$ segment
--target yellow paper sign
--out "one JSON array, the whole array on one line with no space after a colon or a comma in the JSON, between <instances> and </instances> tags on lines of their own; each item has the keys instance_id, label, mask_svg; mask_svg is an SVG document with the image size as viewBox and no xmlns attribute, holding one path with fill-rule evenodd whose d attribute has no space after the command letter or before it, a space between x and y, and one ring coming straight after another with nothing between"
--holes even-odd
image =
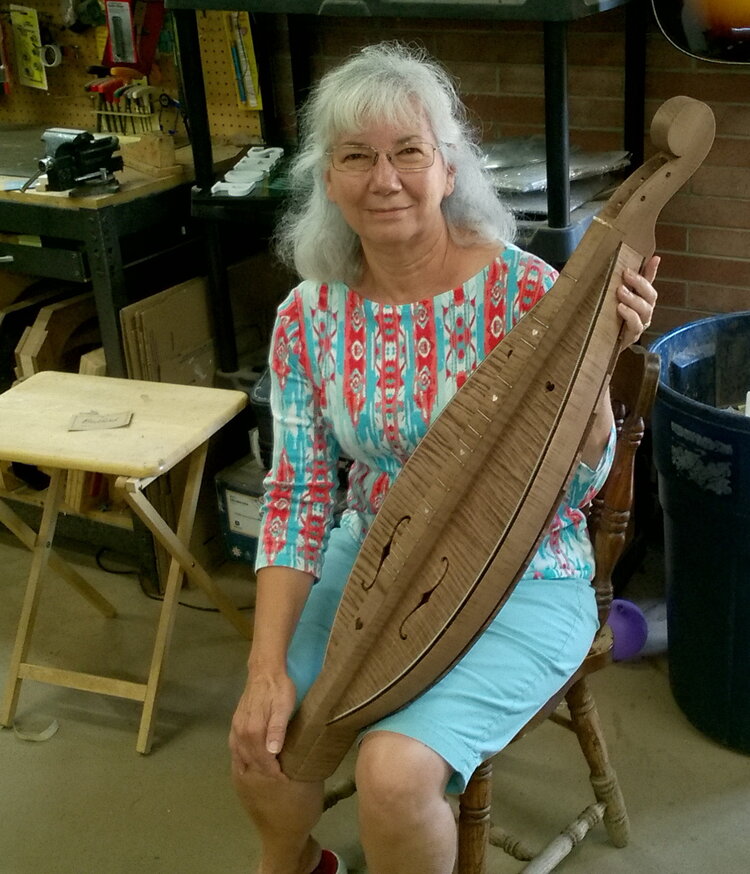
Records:
<instances>
[{"instance_id":1,"label":"yellow paper sign","mask_svg":"<svg viewBox=\"0 0 750 874\"><path fill-rule=\"evenodd\" d=\"M44 90L48 88L46 72L41 56L41 40L37 13L33 8L10 4L11 26L15 45L16 65L19 83L26 86Z\"/></svg>"}]
</instances>

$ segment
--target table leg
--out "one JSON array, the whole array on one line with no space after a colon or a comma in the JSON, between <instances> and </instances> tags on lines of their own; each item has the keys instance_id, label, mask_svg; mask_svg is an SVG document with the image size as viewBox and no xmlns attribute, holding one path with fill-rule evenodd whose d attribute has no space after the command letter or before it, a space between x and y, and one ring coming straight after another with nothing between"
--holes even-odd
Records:
<instances>
[{"instance_id":1,"label":"table leg","mask_svg":"<svg viewBox=\"0 0 750 874\"><path fill-rule=\"evenodd\" d=\"M169 552L171 559L149 674L136 749L141 753L149 753L152 743L154 714L165 660L174 626L178 598L184 573L197 582L244 635L249 637L249 624L198 563L189 551L189 545L205 462L207 442L191 454L186 482L175 531L171 530L143 495L140 480L120 478L117 486L123 489L127 502Z\"/></svg>"},{"instance_id":2,"label":"table leg","mask_svg":"<svg viewBox=\"0 0 750 874\"><path fill-rule=\"evenodd\" d=\"M153 738L153 725L157 699L160 688L166 657L170 643L176 617L178 602L184 571L173 557L170 562L163 600L147 682L136 747L138 753L149 754Z\"/></svg>"},{"instance_id":3,"label":"table leg","mask_svg":"<svg viewBox=\"0 0 750 874\"><path fill-rule=\"evenodd\" d=\"M136 748L139 753L147 754L150 750L153 737L153 723L158 693L160 688L163 669L173 630L176 617L176 610L184 572L178 561L172 556L170 562L149 673ZM191 455L186 482L178 515L176 537L182 541L189 540L194 518L206 455L207 443L205 443Z\"/></svg>"},{"instance_id":4,"label":"table leg","mask_svg":"<svg viewBox=\"0 0 750 874\"><path fill-rule=\"evenodd\" d=\"M95 607L98 611L108 618L112 618L117 615L114 606L106 599L51 548L48 558L48 566ZM33 529L28 525L2 501L0 501L0 522L13 533L20 542L33 552L37 536Z\"/></svg>"},{"instance_id":5,"label":"table leg","mask_svg":"<svg viewBox=\"0 0 750 874\"><path fill-rule=\"evenodd\" d=\"M217 586L191 553L188 546L189 538L179 538L157 513L143 494L138 480L123 479L118 481L118 487L123 488L128 504L158 540L178 562L190 580L202 589L240 633L249 640L251 636L251 625L222 590Z\"/></svg>"},{"instance_id":6,"label":"table leg","mask_svg":"<svg viewBox=\"0 0 750 874\"><path fill-rule=\"evenodd\" d=\"M38 608L42 579L47 566L57 521L58 513L63 494L65 470L53 470L46 494L40 526L35 541L31 566L15 643L12 655L8 681L0 711L0 724L7 727L12 725L18 701L22 681L20 674L21 666L27 655Z\"/></svg>"}]
</instances>

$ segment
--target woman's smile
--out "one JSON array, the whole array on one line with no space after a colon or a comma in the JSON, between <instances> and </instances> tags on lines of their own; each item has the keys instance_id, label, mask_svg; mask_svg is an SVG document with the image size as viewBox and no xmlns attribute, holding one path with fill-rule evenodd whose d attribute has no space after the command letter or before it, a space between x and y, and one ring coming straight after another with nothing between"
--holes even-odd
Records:
<instances>
[{"instance_id":1,"label":"woman's smile","mask_svg":"<svg viewBox=\"0 0 750 874\"><path fill-rule=\"evenodd\" d=\"M411 207L406 206L400 206L396 207L376 207L368 208L367 211L371 214L384 217L394 216L403 213Z\"/></svg>"}]
</instances>

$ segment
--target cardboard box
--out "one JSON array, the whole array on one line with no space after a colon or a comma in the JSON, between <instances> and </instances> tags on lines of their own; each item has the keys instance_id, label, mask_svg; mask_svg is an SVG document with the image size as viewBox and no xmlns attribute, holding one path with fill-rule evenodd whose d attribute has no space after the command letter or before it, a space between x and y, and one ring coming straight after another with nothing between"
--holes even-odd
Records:
<instances>
[{"instance_id":1,"label":"cardboard box","mask_svg":"<svg viewBox=\"0 0 750 874\"><path fill-rule=\"evenodd\" d=\"M196 277L123 308L120 315L129 377L133 378L189 385L213 386L215 376L215 346L208 303L207 280L203 277Z\"/></svg>"}]
</instances>

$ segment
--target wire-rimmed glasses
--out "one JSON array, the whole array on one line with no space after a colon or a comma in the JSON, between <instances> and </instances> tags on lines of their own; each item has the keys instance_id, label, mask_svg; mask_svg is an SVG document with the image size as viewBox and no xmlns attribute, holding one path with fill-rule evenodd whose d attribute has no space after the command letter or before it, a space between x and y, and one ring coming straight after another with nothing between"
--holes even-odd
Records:
<instances>
[{"instance_id":1,"label":"wire-rimmed glasses","mask_svg":"<svg viewBox=\"0 0 750 874\"><path fill-rule=\"evenodd\" d=\"M342 144L334 147L327 154L330 158L332 167L338 171L350 173L365 173L373 169L382 153L397 171L415 171L427 169L434 164L437 147L431 143L417 140L409 140L389 150L379 150L363 144Z\"/></svg>"}]
</instances>

